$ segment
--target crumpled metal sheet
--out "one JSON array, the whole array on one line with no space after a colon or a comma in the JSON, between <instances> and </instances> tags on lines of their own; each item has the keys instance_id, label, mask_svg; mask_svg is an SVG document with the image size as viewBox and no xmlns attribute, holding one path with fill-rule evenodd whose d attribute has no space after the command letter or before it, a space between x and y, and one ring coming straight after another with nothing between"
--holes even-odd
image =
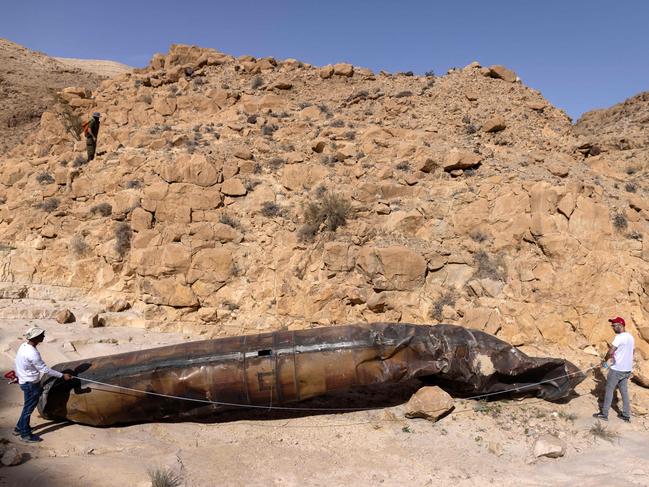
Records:
<instances>
[{"instance_id":1,"label":"crumpled metal sheet","mask_svg":"<svg viewBox=\"0 0 649 487\"><path fill-rule=\"evenodd\" d=\"M197 399L248 405L286 405L334 391L348 390L357 386L399 382L415 378L440 385L453 395L467 397L525 387L515 395L535 396L549 400L565 399L584 377L572 363L561 359L530 357L505 342L483 332L450 325L423 325L376 323L371 325L341 326L295 331L280 331L262 334L184 343L176 345L58 364L54 369L71 372L80 377L139 390ZM195 418L225 407L150 395L75 380L47 379L39 406L40 415L48 419L64 419L91 425L110 425L118 423Z\"/></svg>"}]
</instances>

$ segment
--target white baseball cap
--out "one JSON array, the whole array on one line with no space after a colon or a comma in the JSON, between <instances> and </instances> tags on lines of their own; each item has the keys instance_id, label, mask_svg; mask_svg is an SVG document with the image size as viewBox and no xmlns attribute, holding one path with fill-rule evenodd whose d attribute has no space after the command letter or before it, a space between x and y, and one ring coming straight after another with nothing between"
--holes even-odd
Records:
<instances>
[{"instance_id":1,"label":"white baseball cap","mask_svg":"<svg viewBox=\"0 0 649 487\"><path fill-rule=\"evenodd\" d=\"M27 331L25 335L28 340L34 339L35 338L45 333L46 332L42 329L37 327L32 327Z\"/></svg>"}]
</instances>

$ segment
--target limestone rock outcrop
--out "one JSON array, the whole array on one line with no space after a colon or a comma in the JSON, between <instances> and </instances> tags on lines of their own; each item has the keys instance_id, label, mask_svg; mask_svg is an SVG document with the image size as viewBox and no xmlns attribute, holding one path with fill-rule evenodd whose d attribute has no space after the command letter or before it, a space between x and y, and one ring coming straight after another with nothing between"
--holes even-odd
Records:
<instances>
[{"instance_id":1,"label":"limestone rock outcrop","mask_svg":"<svg viewBox=\"0 0 649 487\"><path fill-rule=\"evenodd\" d=\"M125 309L145 326L197 330L212 336L262 330L373 321L450 322L485 330L520 345L555 345L602 352L611 338L606 318L622 314L636 338L638 363L649 359L649 283L649 206L646 202L647 129L640 124L646 100L642 96L613 111L589 116L573 127L569 118L505 68L472 66L435 78L373 72L347 63L318 68L295 60L231 56L209 49L174 44L168 53L154 56L148 67L108 79L90 93L76 82L62 92L62 102L41 115L39 128L3 156L0 168L0 252L2 281L28 290L35 285L80 288L107 307L90 326L101 326ZM86 164L76 124L94 110L104 114L96 160ZM632 128L622 123L625 115L638 122ZM588 131L600 127L606 137Z\"/></svg>"}]
</instances>

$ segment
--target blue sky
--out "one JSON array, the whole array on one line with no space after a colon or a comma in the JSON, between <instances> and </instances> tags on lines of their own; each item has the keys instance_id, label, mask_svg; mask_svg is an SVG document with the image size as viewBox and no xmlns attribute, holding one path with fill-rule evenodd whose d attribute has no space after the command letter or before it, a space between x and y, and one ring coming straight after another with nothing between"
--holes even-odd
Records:
<instances>
[{"instance_id":1,"label":"blue sky","mask_svg":"<svg viewBox=\"0 0 649 487\"><path fill-rule=\"evenodd\" d=\"M409 1L366 0L236 1L106 0L101 2L52 0L4 0L0 12L0 36L54 56L109 59L137 66L144 66L155 52L166 52L171 43L185 43L215 48L233 55L273 56L279 59L292 57L318 65L344 61L378 70L446 73L449 67L463 66L475 60L484 65L503 64L516 71L525 84L541 91L544 96L575 119L588 110L610 106L649 88L649 2L641 0L627 1L575 0Z\"/></svg>"}]
</instances>

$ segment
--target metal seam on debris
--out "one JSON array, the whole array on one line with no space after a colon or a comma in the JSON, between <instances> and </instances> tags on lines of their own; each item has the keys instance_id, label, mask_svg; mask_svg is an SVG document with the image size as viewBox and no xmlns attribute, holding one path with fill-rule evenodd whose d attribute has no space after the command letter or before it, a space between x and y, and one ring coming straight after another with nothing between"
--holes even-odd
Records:
<instances>
[{"instance_id":1,"label":"metal seam on debris","mask_svg":"<svg viewBox=\"0 0 649 487\"><path fill-rule=\"evenodd\" d=\"M318 408L292 407L272 406L272 401L270 405L255 405L214 401L169 395L136 389L102 382L80 377L75 377L75 379L115 388L143 394L179 400L225 406L234 407L262 409L268 410L273 409L277 410L298 411L361 411L371 409L375 407L349 408ZM586 369L556 377L555 378L506 390L483 394L459 399L468 400L478 399L506 393L516 392L542 384L552 382L558 379L570 377L582 373L586 373L595 368L599 367L599 363Z\"/></svg>"}]
</instances>

